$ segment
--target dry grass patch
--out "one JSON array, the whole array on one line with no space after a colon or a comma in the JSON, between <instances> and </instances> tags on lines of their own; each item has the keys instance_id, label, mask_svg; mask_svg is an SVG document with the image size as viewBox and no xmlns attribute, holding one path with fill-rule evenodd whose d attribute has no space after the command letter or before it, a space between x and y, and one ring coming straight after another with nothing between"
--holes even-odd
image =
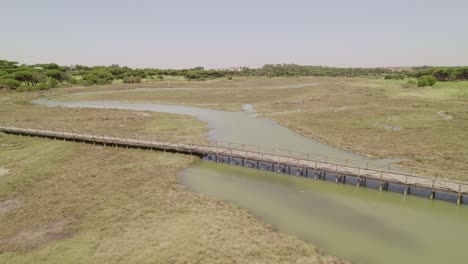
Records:
<instances>
[{"instance_id":1,"label":"dry grass patch","mask_svg":"<svg viewBox=\"0 0 468 264\"><path fill-rule=\"evenodd\" d=\"M179 171L189 165L193 160L191 156L135 150L127 150L56 141L9 136L2 136L5 142L21 144L22 148L0 149L0 160L6 165L15 167L12 174L0 179L0 186L10 186L0 189L0 202L21 195L22 206L0 217L0 262L19 263L52 262L73 263L228 263L240 262L257 263L299 262L308 263L341 263L337 258L324 257L311 245L275 231L267 225L261 223L244 210L220 201L215 201L187 191L180 183L178 177ZM20 161L22 166L13 166ZM41 172L36 170L41 164Z\"/></svg>"},{"instance_id":2,"label":"dry grass patch","mask_svg":"<svg viewBox=\"0 0 468 264\"><path fill-rule=\"evenodd\" d=\"M21 206L21 203L19 199L17 198L11 198L13 199L9 199L2 202L0 202L0 215L6 214L7 213L12 210Z\"/></svg>"},{"instance_id":3,"label":"dry grass patch","mask_svg":"<svg viewBox=\"0 0 468 264\"><path fill-rule=\"evenodd\" d=\"M0 177L7 174L9 171L10 170L3 167L0 167Z\"/></svg>"}]
</instances>

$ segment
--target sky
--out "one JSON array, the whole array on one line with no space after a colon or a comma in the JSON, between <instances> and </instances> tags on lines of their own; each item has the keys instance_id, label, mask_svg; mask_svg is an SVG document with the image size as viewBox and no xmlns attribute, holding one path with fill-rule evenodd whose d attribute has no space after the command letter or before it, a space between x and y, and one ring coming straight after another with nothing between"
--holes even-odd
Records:
<instances>
[{"instance_id":1,"label":"sky","mask_svg":"<svg viewBox=\"0 0 468 264\"><path fill-rule=\"evenodd\" d=\"M265 64L288 63L345 67L412 66L426 65L453 66L468 65L468 0L394 0L390 1L372 0L307 0L268 0L229 0L168 1L120 0L28 0L0 0L0 58L29 64L53 62L63 65L105 65L116 64L134 67L183 68L202 66L209 68L222 68L242 66L259 67Z\"/></svg>"}]
</instances>

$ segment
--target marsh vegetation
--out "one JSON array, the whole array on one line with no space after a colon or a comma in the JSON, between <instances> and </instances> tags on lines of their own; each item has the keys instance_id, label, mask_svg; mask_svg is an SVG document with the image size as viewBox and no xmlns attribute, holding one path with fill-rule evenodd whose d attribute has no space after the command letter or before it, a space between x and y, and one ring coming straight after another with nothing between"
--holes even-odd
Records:
<instances>
[{"instance_id":1,"label":"marsh vegetation","mask_svg":"<svg viewBox=\"0 0 468 264\"><path fill-rule=\"evenodd\" d=\"M66 96L57 100L70 101L116 100L122 101L150 102L193 106L228 111L240 111L245 103L251 103L259 116L271 119L289 128L298 133L331 145L376 158L400 159L399 165L419 168L419 172L441 171L443 173L434 176L464 179L468 154L467 150L468 113L466 112L468 101L468 82L437 82L433 87L417 87L417 85L407 85L407 80L386 80L370 78L341 78L319 77L286 78L244 77L232 81L216 80L206 83L193 83L189 86L195 89L157 89L158 85L153 85L153 89L135 90ZM297 88L276 89L287 84ZM184 84L175 85L171 87L188 87ZM447 172L453 172L458 175L453 175Z\"/></svg>"},{"instance_id":2,"label":"marsh vegetation","mask_svg":"<svg viewBox=\"0 0 468 264\"><path fill-rule=\"evenodd\" d=\"M270 226L263 223L243 209L219 200L208 198L188 191L179 181L179 172L193 162L195 158L184 155L133 150L116 149L43 139L19 137L0 134L0 263L66 262L95 263L109 262L116 263L141 262L145 263L164 262L199 262L222 263L238 261L262 263L283 262L324 263L341 263L337 258L324 256L312 245L278 232ZM29 100L46 92L23 93L1 92L1 121L39 127L54 127L68 129L131 131L141 133L164 133L197 140L206 140L207 127L201 122L189 116L117 110L78 109L42 106L30 104Z\"/></svg>"}]
</instances>

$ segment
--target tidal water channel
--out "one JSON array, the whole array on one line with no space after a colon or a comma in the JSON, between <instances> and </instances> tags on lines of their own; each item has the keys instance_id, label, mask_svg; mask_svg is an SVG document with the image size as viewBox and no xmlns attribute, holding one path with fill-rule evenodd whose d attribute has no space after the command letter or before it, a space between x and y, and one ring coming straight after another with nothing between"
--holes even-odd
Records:
<instances>
[{"instance_id":1,"label":"tidal water channel","mask_svg":"<svg viewBox=\"0 0 468 264\"><path fill-rule=\"evenodd\" d=\"M199 161L182 172L182 182L191 190L214 198L228 201L246 209L263 221L276 227L281 231L317 245L327 253L349 260L353 263L426 263L466 263L468 258L468 207L446 202L413 196L406 196L391 192L382 192L372 189L309 179L204 161ZM45 98L33 102L50 106L104 108L162 112L195 116L209 125L211 140L241 143L327 155L342 159L357 159L385 165L390 161L382 160L374 160L346 151L340 150L294 133L270 120L258 118L250 107L241 112L228 112L183 106L148 103L133 103L113 101L89 101L71 102L57 101Z\"/></svg>"}]
</instances>

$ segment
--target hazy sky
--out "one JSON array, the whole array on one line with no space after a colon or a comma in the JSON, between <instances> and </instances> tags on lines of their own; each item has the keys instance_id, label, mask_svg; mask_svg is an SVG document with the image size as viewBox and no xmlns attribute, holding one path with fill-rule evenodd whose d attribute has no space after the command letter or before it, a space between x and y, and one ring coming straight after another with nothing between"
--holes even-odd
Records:
<instances>
[{"instance_id":1,"label":"hazy sky","mask_svg":"<svg viewBox=\"0 0 468 264\"><path fill-rule=\"evenodd\" d=\"M117 64L138 67L178 68L200 66L215 68L234 66L260 66L267 63L291 63L313 65L354 66L441 65L468 65L468 0L384 0L347 0L271 1L217 0L179 1L62 0L0 0L0 58L26 63L55 62L66 65L76 64L101 65Z\"/></svg>"}]
</instances>

